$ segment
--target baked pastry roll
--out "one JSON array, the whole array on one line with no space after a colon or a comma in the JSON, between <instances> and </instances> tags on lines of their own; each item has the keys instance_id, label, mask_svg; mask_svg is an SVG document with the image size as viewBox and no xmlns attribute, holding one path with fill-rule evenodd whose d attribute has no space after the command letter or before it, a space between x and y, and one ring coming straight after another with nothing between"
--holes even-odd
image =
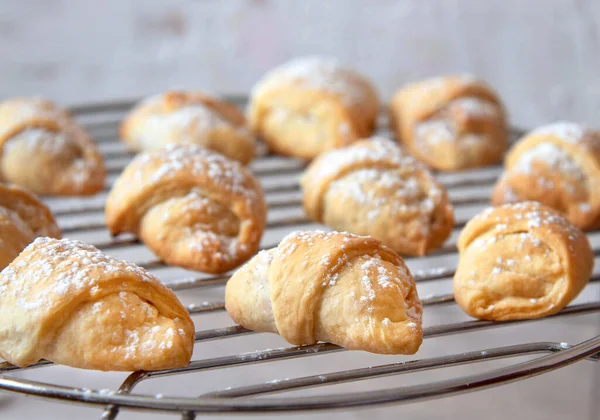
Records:
<instances>
[{"instance_id":1,"label":"baked pastry roll","mask_svg":"<svg viewBox=\"0 0 600 420\"><path fill-rule=\"evenodd\" d=\"M103 160L95 144L84 130L75 123L68 113L46 100L29 98L17 98L0 103L0 174L4 180L25 187L35 193L47 195L89 195L97 193L104 187L105 171Z\"/></svg>"},{"instance_id":2,"label":"baked pastry roll","mask_svg":"<svg viewBox=\"0 0 600 420\"><path fill-rule=\"evenodd\" d=\"M593 254L586 236L557 212L536 202L525 202L488 209L473 218L462 231L458 241L459 261L454 280L454 296L457 303L467 314L479 319L500 320L534 319L557 313L576 297L588 282L594 263Z\"/></svg>"},{"instance_id":3,"label":"baked pastry roll","mask_svg":"<svg viewBox=\"0 0 600 420\"><path fill-rule=\"evenodd\" d=\"M445 171L450 171L483 166L499 162L507 147L508 141L508 132L505 111L496 93L486 84L467 75L428 79L407 85L397 92L390 105L390 120L398 140L404 143L413 155L435 169Z\"/></svg>"},{"instance_id":4,"label":"baked pastry roll","mask_svg":"<svg viewBox=\"0 0 600 420\"><path fill-rule=\"evenodd\" d=\"M194 341L194 327L190 316L174 294L157 279L143 269L133 264L117 260L102 253L92 246L66 239L38 238L0 274L0 288L2 295L0 302L0 357L18 366L28 366L42 359L73 367L109 371L155 370L187 366L191 357Z\"/></svg>"},{"instance_id":5,"label":"baked pastry roll","mask_svg":"<svg viewBox=\"0 0 600 420\"><path fill-rule=\"evenodd\" d=\"M21 251L37 237L42 236L47 236L60 239L61 233L48 207L36 197L23 188L16 186L9 186L0 183L0 271L6 267Z\"/></svg>"},{"instance_id":6,"label":"baked pastry roll","mask_svg":"<svg viewBox=\"0 0 600 420\"><path fill-rule=\"evenodd\" d=\"M153 151L169 144L196 144L221 153L230 158L246 164L255 157L255 139L247 128L243 114L234 106L216 98L197 92L170 91L163 94L150 97L138 104L127 116L121 127L121 137L130 149L136 151Z\"/></svg>"},{"instance_id":7,"label":"baked pastry roll","mask_svg":"<svg viewBox=\"0 0 600 420\"><path fill-rule=\"evenodd\" d=\"M322 57L305 57L292 60L268 72L252 89L249 110L249 120L251 128L263 139L273 152L311 160L323 151L345 146L358 139L371 135L374 129L379 109L379 101L375 90L367 80L353 70L345 67L335 59Z\"/></svg>"},{"instance_id":8,"label":"baked pastry roll","mask_svg":"<svg viewBox=\"0 0 600 420\"><path fill-rule=\"evenodd\" d=\"M537 128L512 147L505 160L505 171L493 191L492 200L493 205L529 200L538 201L555 209L562 213L574 224L583 230L600 228L600 132L574 123L561 122Z\"/></svg>"},{"instance_id":9,"label":"baked pastry roll","mask_svg":"<svg viewBox=\"0 0 600 420\"><path fill-rule=\"evenodd\" d=\"M446 192L425 166L412 157L396 144L384 138L376 137L357 142L349 147L324 153L311 163L301 181L304 193L303 200L305 211L312 220L325 224L337 230L372 236L401 254L422 256L441 245L450 235L454 223L453 211Z\"/></svg>"},{"instance_id":10,"label":"baked pastry roll","mask_svg":"<svg viewBox=\"0 0 600 420\"><path fill-rule=\"evenodd\" d=\"M154 253L168 264L211 273L222 273L237 267L256 253L266 222L266 206L262 189L256 178L240 164L210 150L189 145L168 145L164 149L139 154L125 169L114 185L107 199L106 208L106 222L111 234L131 233L139 237Z\"/></svg>"},{"instance_id":11,"label":"baked pastry roll","mask_svg":"<svg viewBox=\"0 0 600 420\"><path fill-rule=\"evenodd\" d=\"M247 328L259 331L277 333L294 345L313 344L319 341L329 342L351 349L386 354L414 354L422 342L422 308L412 275L399 256L373 238L356 236L348 233L311 231L292 233L282 240L278 247L261 252L235 273L226 285L226 309L234 321Z\"/></svg>"}]
</instances>

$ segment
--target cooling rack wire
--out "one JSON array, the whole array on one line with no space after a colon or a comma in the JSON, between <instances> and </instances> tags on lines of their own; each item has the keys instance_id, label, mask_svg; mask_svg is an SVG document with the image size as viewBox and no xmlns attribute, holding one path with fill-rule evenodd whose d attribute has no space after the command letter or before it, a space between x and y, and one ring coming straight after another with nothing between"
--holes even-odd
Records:
<instances>
[{"instance_id":1,"label":"cooling rack wire","mask_svg":"<svg viewBox=\"0 0 600 420\"><path fill-rule=\"evenodd\" d=\"M307 363L319 355L345 351L336 345L321 343L312 345L248 351L224 356L217 351L217 357L203 357L203 347L215 341L231 341L230 349L244 348L236 338L256 334L239 326L228 326L224 312L223 287L229 276L204 275L167 267L132 237L111 238L106 229L103 216L104 202L110 186L132 156L118 140L117 127L125 112L134 104L130 101L75 106L71 110L96 140L105 158L109 173L107 185L103 192L91 198L49 198L45 200L56 215L64 235L91 243L107 253L132 261L152 271L177 293L193 317L197 327L194 358L188 367L155 372L133 372L121 384L109 389L91 389L77 385L60 383L60 375L44 375L43 380L29 378L30 371L57 369L51 362L44 361L27 368L18 368L5 362L0 364L0 389L39 397L102 407L102 419L115 419L124 409L153 410L181 415L182 419L190 419L201 413L225 413L272 412L347 408L388 403L401 403L442 397L487 388L551 371L583 359L597 362L600 349L600 335L578 343L552 342L529 342L429 357L369 357L363 353L349 359L346 369L260 382L250 379L250 384L221 388L209 376L193 377L200 382L213 381L217 385L200 395L185 387L189 396L165 396L155 393L135 391L138 385L169 377L181 380L181 375L217 369L269 364L288 359L303 359L297 363L307 364L306 372L312 372ZM459 231L472 216L487 205L491 188L502 169L498 166L453 174L439 174L439 180L449 190L457 221L452 237L442 248L426 258L407 260L415 276L424 305L425 339L457 335L500 327L505 329L528 323L546 323L573 316L594 316L600 313L600 270L595 271L585 292L587 299L580 299L556 315L537 321L494 322L469 320L465 317L453 322L443 322L457 317L444 315L449 311L457 311L452 295L449 287L456 263L456 238ZM289 231L318 227L303 216L298 179L304 165L296 160L268 154L262 146L258 157L251 167L263 184L269 209L268 226L260 248L272 248ZM426 377L425 382L405 385L411 381L398 380L387 387L359 392L350 388L344 392L342 384L405 374L478 363L485 366L500 359L509 359L502 366L460 376ZM597 258L600 254L600 230L589 234ZM252 343L274 343L284 345L275 335L260 334L265 338ZM428 316L433 308L442 308L442 313L428 326ZM242 108L246 102L246 97L227 97ZM225 325L210 329L217 313L221 314L220 323ZM388 134L384 116L379 123L381 134ZM295 396L293 391L314 390L312 395ZM287 396L272 397L268 394L286 392ZM513 139L520 134L518 130L512 130Z\"/></svg>"}]
</instances>

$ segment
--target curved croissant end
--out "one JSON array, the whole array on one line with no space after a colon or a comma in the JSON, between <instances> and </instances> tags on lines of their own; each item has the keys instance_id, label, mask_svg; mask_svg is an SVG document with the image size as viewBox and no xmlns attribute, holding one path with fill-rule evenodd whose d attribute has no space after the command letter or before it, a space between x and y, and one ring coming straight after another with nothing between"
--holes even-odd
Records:
<instances>
[{"instance_id":1,"label":"curved croissant end","mask_svg":"<svg viewBox=\"0 0 600 420\"><path fill-rule=\"evenodd\" d=\"M249 120L251 128L266 142L270 149L280 154L290 155L305 159L311 159L324 151L345 146L358 139L369 136L373 133L379 109L379 100L373 86L361 75L332 58L320 57L305 57L292 60L268 72L254 87L251 94L249 110Z\"/></svg>"},{"instance_id":2,"label":"curved croissant end","mask_svg":"<svg viewBox=\"0 0 600 420\"><path fill-rule=\"evenodd\" d=\"M261 252L251 260L230 279L226 288L226 309L234 321L249 329L277 333L293 345L312 344L321 341L330 342L347 348L385 354L414 354L422 342L422 308L412 276L401 258L388 248L371 238L336 232L315 232L296 232L286 237L277 248Z\"/></svg>"},{"instance_id":3,"label":"curved croissant end","mask_svg":"<svg viewBox=\"0 0 600 420\"><path fill-rule=\"evenodd\" d=\"M102 157L94 143L84 130L77 125L66 112L57 108L50 102L37 99L19 98L0 103L0 173L5 180L25 187L38 194L57 195L86 195L95 194L103 188L105 176L105 169Z\"/></svg>"},{"instance_id":4,"label":"curved croissant end","mask_svg":"<svg viewBox=\"0 0 600 420\"><path fill-rule=\"evenodd\" d=\"M242 165L219 154L193 145L171 145L161 150L140 154L130 163L116 182L107 199L106 216L108 229L115 235L127 232L137 235L158 256L169 264L212 273L222 273L235 268L252 256L257 251L266 221L266 208L262 189L258 181Z\"/></svg>"},{"instance_id":5,"label":"curved croissant end","mask_svg":"<svg viewBox=\"0 0 600 420\"><path fill-rule=\"evenodd\" d=\"M20 252L38 236L46 236L60 238L61 233L49 209L36 197L21 187L0 184L0 270L4 269Z\"/></svg>"},{"instance_id":6,"label":"curved croissant end","mask_svg":"<svg viewBox=\"0 0 600 420\"><path fill-rule=\"evenodd\" d=\"M249 163L255 156L255 139L247 128L244 116L235 106L198 92L169 91L164 94L150 97L138 104L127 116L121 127L121 136L130 149L137 151L152 151L163 147L168 144L196 144L218 152L243 164Z\"/></svg>"},{"instance_id":7,"label":"curved croissant end","mask_svg":"<svg viewBox=\"0 0 600 420\"><path fill-rule=\"evenodd\" d=\"M436 78L410 84L402 88L394 97L390 106L390 119L398 140L403 142L416 157L435 169L442 170L454 170L489 165L500 161L508 143L508 132L505 111L501 102L495 92L486 84L468 75Z\"/></svg>"},{"instance_id":8,"label":"curved croissant end","mask_svg":"<svg viewBox=\"0 0 600 420\"><path fill-rule=\"evenodd\" d=\"M73 367L111 371L154 370L180 367L188 364L192 354L194 339L194 327L190 317L175 295L157 279L138 266L108 257L92 246L76 241L38 238L19 255L0 275L0 288L2 295L0 302L0 357L18 366L29 366L42 358Z\"/></svg>"},{"instance_id":9,"label":"curved croissant end","mask_svg":"<svg viewBox=\"0 0 600 420\"><path fill-rule=\"evenodd\" d=\"M505 160L505 172L494 189L492 196L492 204L497 205L504 203L531 200L540 202L562 213L574 224L583 230L600 228L600 133L575 123L559 122L539 128L528 134L511 149Z\"/></svg>"},{"instance_id":10,"label":"curved croissant end","mask_svg":"<svg viewBox=\"0 0 600 420\"><path fill-rule=\"evenodd\" d=\"M593 254L586 236L555 211L536 202L525 202L487 209L470 221L461 233L458 242L460 257L454 280L454 294L457 304L468 314L479 319L500 320L533 319L553 314L564 308L586 286L593 267Z\"/></svg>"},{"instance_id":11,"label":"curved croissant end","mask_svg":"<svg viewBox=\"0 0 600 420\"><path fill-rule=\"evenodd\" d=\"M305 211L312 220L325 224L337 230L372 236L403 255L424 255L442 244L450 234L454 223L452 207L445 190L435 179L426 167L409 155L396 144L386 139L378 137L358 142L347 148L330 151L321 155L311 163L301 181L304 195L303 200Z\"/></svg>"}]
</instances>

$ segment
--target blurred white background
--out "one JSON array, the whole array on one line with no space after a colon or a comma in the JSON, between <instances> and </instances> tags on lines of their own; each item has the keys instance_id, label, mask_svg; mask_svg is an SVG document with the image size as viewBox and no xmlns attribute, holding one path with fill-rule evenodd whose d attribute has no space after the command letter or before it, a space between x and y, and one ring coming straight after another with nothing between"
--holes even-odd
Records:
<instances>
[{"instance_id":1,"label":"blurred white background","mask_svg":"<svg viewBox=\"0 0 600 420\"><path fill-rule=\"evenodd\" d=\"M192 87L220 93L246 93L261 74L271 67L294 56L309 54L334 55L360 69L376 83L382 96L388 99L399 86L409 80L451 72L469 71L487 80L505 97L514 124L529 127L558 119L570 119L594 124L600 111L600 2L596 0L328 0L283 1L267 0L126 1L2 0L0 10L0 96L41 94L66 104L105 99L134 98L173 87Z\"/></svg>"}]
</instances>

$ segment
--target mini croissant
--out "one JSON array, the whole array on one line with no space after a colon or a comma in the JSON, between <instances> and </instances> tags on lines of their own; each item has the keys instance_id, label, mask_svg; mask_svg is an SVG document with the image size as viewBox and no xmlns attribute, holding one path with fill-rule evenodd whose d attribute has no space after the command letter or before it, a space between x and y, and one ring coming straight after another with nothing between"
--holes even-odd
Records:
<instances>
[{"instance_id":1,"label":"mini croissant","mask_svg":"<svg viewBox=\"0 0 600 420\"><path fill-rule=\"evenodd\" d=\"M557 313L573 300L586 285L593 269L594 259L588 239L583 233L555 211L536 202L523 202L488 209L471 220L462 231L458 241L459 262L454 279L454 296L458 305L468 314L478 319L501 320L533 319Z\"/></svg>"},{"instance_id":2,"label":"mini croissant","mask_svg":"<svg viewBox=\"0 0 600 420\"><path fill-rule=\"evenodd\" d=\"M175 295L153 276L137 266L106 256L95 248L77 241L38 238L0 274L0 356L11 363L20 366L29 366L43 358L57 363L80 368L113 371L155 370L187 366L191 357L194 340L194 327L190 317Z\"/></svg>"},{"instance_id":3,"label":"mini croissant","mask_svg":"<svg viewBox=\"0 0 600 420\"><path fill-rule=\"evenodd\" d=\"M391 124L399 141L403 142L413 155L435 169L447 171L490 165L500 161L508 143L507 125L505 111L497 95L488 85L467 75L428 79L405 86L394 96L390 108Z\"/></svg>"},{"instance_id":4,"label":"mini croissant","mask_svg":"<svg viewBox=\"0 0 600 420\"><path fill-rule=\"evenodd\" d=\"M0 271L6 267L28 245L38 236L47 236L60 239L61 233L49 209L36 197L24 189L17 186L9 186L0 183Z\"/></svg>"},{"instance_id":5,"label":"mini croissant","mask_svg":"<svg viewBox=\"0 0 600 420\"><path fill-rule=\"evenodd\" d=\"M441 245L450 234L453 226L453 211L446 192L425 166L412 157L396 144L384 138L374 138L357 142L349 147L324 153L311 163L301 181L304 193L304 208L310 218L316 222L323 223L337 230L372 236L401 254L422 256Z\"/></svg>"},{"instance_id":6,"label":"mini croissant","mask_svg":"<svg viewBox=\"0 0 600 420\"><path fill-rule=\"evenodd\" d=\"M497 205L505 203L529 200L537 201L551 207L565 215L572 223L584 230L600 228L600 132L574 123L560 122L539 128L528 134L511 149L505 160L505 171L492 193L492 204Z\"/></svg>"},{"instance_id":7,"label":"mini croissant","mask_svg":"<svg viewBox=\"0 0 600 420\"><path fill-rule=\"evenodd\" d=\"M115 183L107 199L106 218L108 229L115 235L128 232L136 235L158 256L168 264L211 273L222 273L237 267L256 253L266 223L266 206L262 189L257 179L239 163L228 159L221 154L193 145L170 145L163 149L139 154L127 167Z\"/></svg>"},{"instance_id":8,"label":"mini croissant","mask_svg":"<svg viewBox=\"0 0 600 420\"><path fill-rule=\"evenodd\" d=\"M320 341L329 342L351 349L386 354L414 354L422 342L422 305L418 297L413 278L400 256L374 239L336 232L296 232L289 235L275 248L261 252L235 273L226 285L226 309L234 321L247 328L259 331L279 333L285 340L295 345L312 344Z\"/></svg>"},{"instance_id":9,"label":"mini croissant","mask_svg":"<svg viewBox=\"0 0 600 420\"><path fill-rule=\"evenodd\" d=\"M345 146L358 139L370 136L373 132L379 109L379 102L376 91L364 77L334 59L314 56L294 59L268 72L255 86L252 91L249 108L249 120L251 128L262 138L273 152L311 160L323 151Z\"/></svg>"},{"instance_id":10,"label":"mini croissant","mask_svg":"<svg viewBox=\"0 0 600 420\"><path fill-rule=\"evenodd\" d=\"M255 140L246 126L244 115L234 106L223 101L198 92L169 91L162 95L153 96L141 102L130 112L121 127L121 136L130 149L137 151L151 151L159 149L168 144L196 144L221 153L230 158L246 164L255 157Z\"/></svg>"},{"instance_id":11,"label":"mini croissant","mask_svg":"<svg viewBox=\"0 0 600 420\"><path fill-rule=\"evenodd\" d=\"M95 144L83 129L76 124L67 112L60 109L50 102L41 99L19 98L0 103L0 176L6 181L23 186L35 193L47 195L94 195L104 187L105 169L103 160Z\"/></svg>"}]
</instances>

